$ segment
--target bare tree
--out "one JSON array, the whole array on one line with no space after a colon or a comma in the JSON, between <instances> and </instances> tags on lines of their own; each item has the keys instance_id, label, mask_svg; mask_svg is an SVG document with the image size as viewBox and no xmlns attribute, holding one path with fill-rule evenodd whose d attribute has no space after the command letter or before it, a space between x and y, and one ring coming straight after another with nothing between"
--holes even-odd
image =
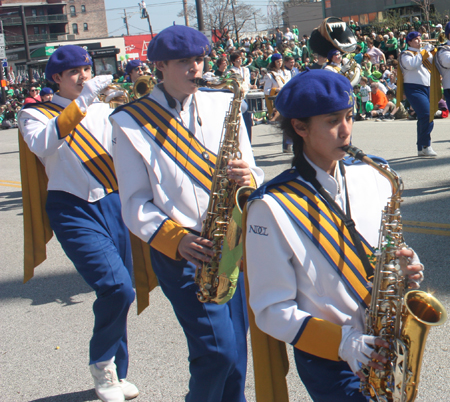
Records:
<instances>
[{"instance_id":1,"label":"bare tree","mask_svg":"<svg viewBox=\"0 0 450 402\"><path fill-rule=\"evenodd\" d=\"M431 5L434 3L434 0L412 0L412 2L418 5L422 11L425 21L425 22L427 25L429 20L430 22Z\"/></svg>"},{"instance_id":2,"label":"bare tree","mask_svg":"<svg viewBox=\"0 0 450 402\"><path fill-rule=\"evenodd\" d=\"M245 32L254 30L255 20L265 22L266 18L261 12L261 10L244 3L237 3L236 0L217 0L213 2L202 0L203 12L206 30L216 29L221 35L225 35L229 32L234 32L239 40L238 36L241 31ZM196 21L196 10L194 5L188 5L187 11L190 21ZM184 10L178 14L179 18L184 16ZM235 1L232 6L231 1Z\"/></svg>"}]
</instances>

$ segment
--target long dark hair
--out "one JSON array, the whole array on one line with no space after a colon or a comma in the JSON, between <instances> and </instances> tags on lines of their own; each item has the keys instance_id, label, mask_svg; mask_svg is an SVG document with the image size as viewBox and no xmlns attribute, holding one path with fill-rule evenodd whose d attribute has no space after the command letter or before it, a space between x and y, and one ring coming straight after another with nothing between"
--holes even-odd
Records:
<instances>
[{"instance_id":1,"label":"long dark hair","mask_svg":"<svg viewBox=\"0 0 450 402\"><path fill-rule=\"evenodd\" d=\"M297 133L294 128L292 124L292 119L290 118L282 117L280 124L282 130L284 135L292 139L293 143L293 150L294 156L292 162L292 166L297 166L299 158L303 158L303 138L299 135ZM310 121L310 117L306 117L308 118L298 119L298 120L307 125L308 125Z\"/></svg>"},{"instance_id":2,"label":"long dark hair","mask_svg":"<svg viewBox=\"0 0 450 402\"><path fill-rule=\"evenodd\" d=\"M302 137L298 135L294 128L292 124L292 119L283 117L281 121L281 127L283 131L283 134L287 136L293 140L293 148L294 156L292 162L292 166L294 166L300 175L307 181L312 181L316 177L316 173L315 169L311 166L305 158L303 151L303 146L304 142ZM310 125L310 117L306 117L308 118L296 119L306 125Z\"/></svg>"}]
</instances>

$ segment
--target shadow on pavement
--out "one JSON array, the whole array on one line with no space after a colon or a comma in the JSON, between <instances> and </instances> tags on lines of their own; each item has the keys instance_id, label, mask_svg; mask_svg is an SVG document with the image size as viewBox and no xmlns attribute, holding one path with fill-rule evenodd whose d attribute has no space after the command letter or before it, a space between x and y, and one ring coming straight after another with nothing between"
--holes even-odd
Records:
<instances>
[{"instance_id":1,"label":"shadow on pavement","mask_svg":"<svg viewBox=\"0 0 450 402\"><path fill-rule=\"evenodd\" d=\"M12 210L19 209L22 211L22 192L20 191L16 191L12 192L5 192L0 194L0 211L8 211Z\"/></svg>"},{"instance_id":2,"label":"shadow on pavement","mask_svg":"<svg viewBox=\"0 0 450 402\"><path fill-rule=\"evenodd\" d=\"M436 158L412 157L389 159L389 164L394 170L398 170L415 169L419 167L423 168L432 167L440 167L438 166L447 167L450 162L450 158L440 158L439 156Z\"/></svg>"},{"instance_id":3,"label":"shadow on pavement","mask_svg":"<svg viewBox=\"0 0 450 402\"><path fill-rule=\"evenodd\" d=\"M263 148L273 146L281 145L281 141L277 141L275 142L266 143L256 144L252 144L252 148Z\"/></svg>"},{"instance_id":4,"label":"shadow on pavement","mask_svg":"<svg viewBox=\"0 0 450 402\"><path fill-rule=\"evenodd\" d=\"M25 299L32 299L31 305L42 305L50 303L58 303L64 307L80 303L80 301L74 301L73 297L81 294L93 292L92 290L84 281L74 268L73 272L43 277L41 276L35 277L23 284L21 280L13 280L0 283L0 300L20 298Z\"/></svg>"},{"instance_id":5,"label":"shadow on pavement","mask_svg":"<svg viewBox=\"0 0 450 402\"><path fill-rule=\"evenodd\" d=\"M38 399L32 400L29 402L80 402L93 401L97 401L98 399L94 390L95 389L90 389L92 390L88 390L77 392L69 393L58 395L46 397Z\"/></svg>"},{"instance_id":6,"label":"shadow on pavement","mask_svg":"<svg viewBox=\"0 0 450 402\"><path fill-rule=\"evenodd\" d=\"M6 152L0 153L0 155L14 154L18 154L20 152L18 151L13 151L9 152Z\"/></svg>"}]
</instances>

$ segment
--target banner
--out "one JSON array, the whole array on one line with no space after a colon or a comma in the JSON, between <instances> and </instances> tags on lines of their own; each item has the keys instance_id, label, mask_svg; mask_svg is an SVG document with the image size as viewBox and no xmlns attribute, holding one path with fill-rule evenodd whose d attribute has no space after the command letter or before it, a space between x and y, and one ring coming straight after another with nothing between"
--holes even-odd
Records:
<instances>
[{"instance_id":1,"label":"banner","mask_svg":"<svg viewBox=\"0 0 450 402\"><path fill-rule=\"evenodd\" d=\"M147 60L147 51L148 45L152 38L152 34L147 34L143 35L124 36L126 55L127 60L136 60L138 59L144 62ZM153 37L157 35L154 33Z\"/></svg>"}]
</instances>

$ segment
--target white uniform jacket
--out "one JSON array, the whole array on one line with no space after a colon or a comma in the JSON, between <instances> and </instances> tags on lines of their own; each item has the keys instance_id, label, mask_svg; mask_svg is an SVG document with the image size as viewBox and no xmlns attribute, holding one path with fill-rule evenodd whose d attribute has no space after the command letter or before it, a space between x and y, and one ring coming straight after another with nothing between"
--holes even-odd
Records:
<instances>
[{"instance_id":1,"label":"white uniform jacket","mask_svg":"<svg viewBox=\"0 0 450 402\"><path fill-rule=\"evenodd\" d=\"M264 94L269 96L272 88L281 88L290 80L291 76L290 71L282 69L278 71L270 71L265 75L264 82Z\"/></svg>"},{"instance_id":2,"label":"white uniform jacket","mask_svg":"<svg viewBox=\"0 0 450 402\"><path fill-rule=\"evenodd\" d=\"M209 194L200 186L178 165L142 130L128 113L121 111L111 116L113 127L113 156L119 184L123 218L130 231L143 240L175 260L178 244L182 236L187 232L185 228L200 232L209 202ZM225 116L232 97L231 93L200 91L186 98L182 105L176 100L176 109L171 109L162 91L156 86L149 97L175 117L178 123L188 129L208 149L217 154ZM256 167L244 123L241 117L240 132L240 148L243 160L247 161L251 168L255 184L259 186L263 180L263 171Z\"/></svg>"},{"instance_id":3,"label":"white uniform jacket","mask_svg":"<svg viewBox=\"0 0 450 402\"><path fill-rule=\"evenodd\" d=\"M50 119L38 110L30 109L22 109L18 116L19 128L25 141L32 152L39 157L45 168L48 179L48 190L55 190L67 192L89 202L93 202L102 198L107 194L103 186L84 168L80 160L68 146L64 134L64 128L60 127L62 119L54 118ZM107 104L97 101L92 104L85 115L78 109L75 102L60 96L56 93L51 102L67 109L70 115L69 120L75 121L74 127L80 121L111 155L111 138L112 128L109 119L109 115L112 111Z\"/></svg>"},{"instance_id":4,"label":"white uniform jacket","mask_svg":"<svg viewBox=\"0 0 450 402\"><path fill-rule=\"evenodd\" d=\"M323 337L329 339L324 343L337 345L334 351L329 353L337 358L337 351L341 335L339 326L350 325L360 330L364 330L364 309L342 278L304 232L272 196L265 194L263 198L249 201L248 209L245 251L250 292L249 303L255 315L256 324L262 331L279 340L297 345L303 341L301 350L327 358L333 359L325 350L328 346L321 344ZM345 166L347 187L351 209L351 215L359 232L371 246L377 246L382 209L386 206L391 190L389 182L369 165L361 164ZM331 176L310 162L317 172L317 179L341 208L345 211L346 206L344 181L337 167L337 178ZM320 319L313 325L309 325L311 318ZM334 326L337 330L328 332L329 326Z\"/></svg>"},{"instance_id":5,"label":"white uniform jacket","mask_svg":"<svg viewBox=\"0 0 450 402\"><path fill-rule=\"evenodd\" d=\"M341 72L342 64L338 64L333 62L331 63L327 63L324 68L326 70L331 71L337 73Z\"/></svg>"},{"instance_id":6,"label":"white uniform jacket","mask_svg":"<svg viewBox=\"0 0 450 402\"><path fill-rule=\"evenodd\" d=\"M436 65L442 77L442 85L444 89L450 89L450 41L448 41L446 45L439 48L438 52L435 56L436 61Z\"/></svg>"},{"instance_id":7,"label":"white uniform jacket","mask_svg":"<svg viewBox=\"0 0 450 402\"><path fill-rule=\"evenodd\" d=\"M411 47L407 50L400 53L399 59L399 63L403 74L404 82L405 83L417 84L425 86L430 86L430 74L426 67L423 64L423 59L419 49L413 48ZM428 59L432 64L433 58L431 55ZM415 54L411 52L418 52Z\"/></svg>"},{"instance_id":8,"label":"white uniform jacket","mask_svg":"<svg viewBox=\"0 0 450 402\"><path fill-rule=\"evenodd\" d=\"M232 71L237 74L241 75L243 79L243 88L244 94L245 96L248 92L250 88L250 70L246 67L242 67L238 68L234 66L230 67L230 71Z\"/></svg>"}]
</instances>

